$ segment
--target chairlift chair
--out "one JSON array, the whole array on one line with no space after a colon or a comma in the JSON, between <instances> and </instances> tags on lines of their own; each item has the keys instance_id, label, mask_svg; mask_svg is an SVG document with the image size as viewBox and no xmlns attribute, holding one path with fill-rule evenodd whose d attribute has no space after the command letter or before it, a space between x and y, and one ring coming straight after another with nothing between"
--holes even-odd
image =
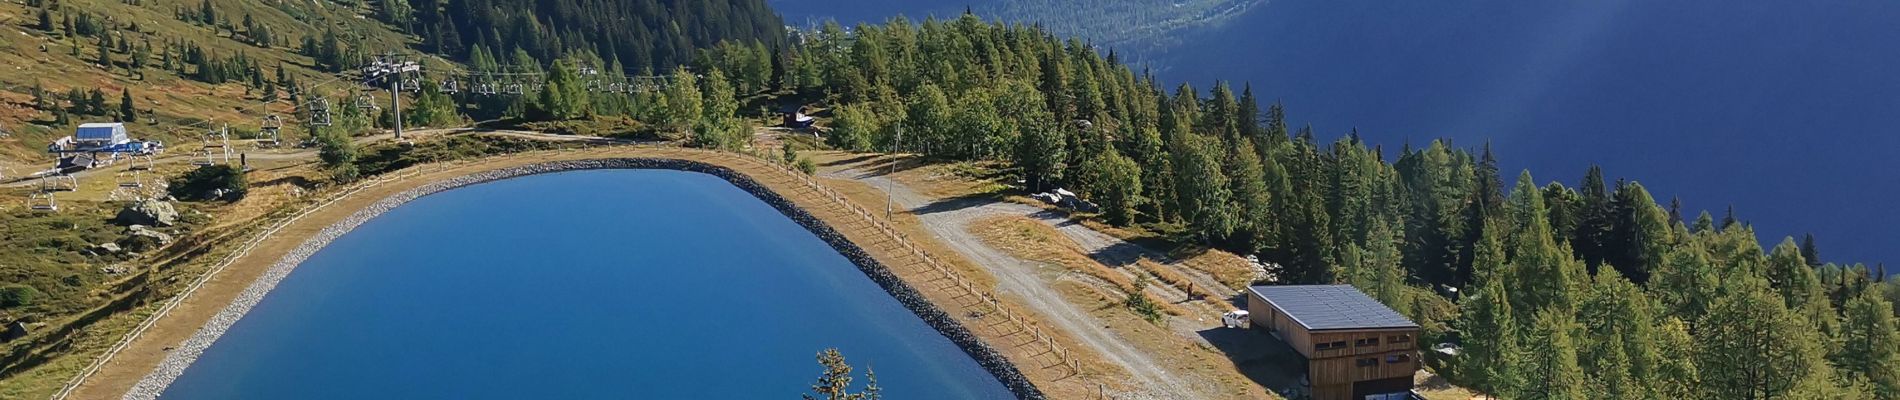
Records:
<instances>
[{"instance_id":1,"label":"chairlift chair","mask_svg":"<svg viewBox=\"0 0 1900 400\"><path fill-rule=\"evenodd\" d=\"M269 146L277 146L280 142L280 133L282 126L281 118L274 114L266 116L260 126L260 132L263 137L263 143Z\"/></svg>"},{"instance_id":2,"label":"chairlift chair","mask_svg":"<svg viewBox=\"0 0 1900 400\"><path fill-rule=\"evenodd\" d=\"M69 174L60 174L45 177L41 179L41 192L76 191L78 188L77 178Z\"/></svg>"},{"instance_id":3,"label":"chairlift chair","mask_svg":"<svg viewBox=\"0 0 1900 400\"><path fill-rule=\"evenodd\" d=\"M374 98L370 95L364 94L357 97L357 102L356 107L367 110L374 110L379 108L375 103Z\"/></svg>"},{"instance_id":4,"label":"chairlift chair","mask_svg":"<svg viewBox=\"0 0 1900 400\"><path fill-rule=\"evenodd\" d=\"M198 158L194 158L192 164L196 166L203 167L215 165L214 156L209 148L201 149L201 150Z\"/></svg>"},{"instance_id":5,"label":"chairlift chair","mask_svg":"<svg viewBox=\"0 0 1900 400\"><path fill-rule=\"evenodd\" d=\"M129 169L118 174L118 179L117 186L121 188L140 188L144 186L142 175L139 170Z\"/></svg>"},{"instance_id":6,"label":"chairlift chair","mask_svg":"<svg viewBox=\"0 0 1900 400\"><path fill-rule=\"evenodd\" d=\"M144 154L142 155L136 155L132 157L131 165L128 166L128 170L137 170L141 171L154 169L155 161L155 154Z\"/></svg>"},{"instance_id":7,"label":"chairlift chair","mask_svg":"<svg viewBox=\"0 0 1900 400\"><path fill-rule=\"evenodd\" d=\"M520 83L512 83L504 86L504 91L508 94L519 95L524 93L524 85Z\"/></svg>"},{"instance_id":8,"label":"chairlift chair","mask_svg":"<svg viewBox=\"0 0 1900 400\"><path fill-rule=\"evenodd\" d=\"M458 91L458 85L456 80L452 79L444 79L438 87L438 91L445 94L456 94Z\"/></svg>"},{"instance_id":9,"label":"chairlift chair","mask_svg":"<svg viewBox=\"0 0 1900 400\"><path fill-rule=\"evenodd\" d=\"M55 198L53 192L34 192L29 197L29 206L32 210L44 212L58 212L58 206Z\"/></svg>"},{"instance_id":10,"label":"chairlift chair","mask_svg":"<svg viewBox=\"0 0 1900 400\"><path fill-rule=\"evenodd\" d=\"M328 126L332 125L332 119L330 103L328 97L320 97L309 105L309 117L307 120L308 124L314 126Z\"/></svg>"}]
</instances>

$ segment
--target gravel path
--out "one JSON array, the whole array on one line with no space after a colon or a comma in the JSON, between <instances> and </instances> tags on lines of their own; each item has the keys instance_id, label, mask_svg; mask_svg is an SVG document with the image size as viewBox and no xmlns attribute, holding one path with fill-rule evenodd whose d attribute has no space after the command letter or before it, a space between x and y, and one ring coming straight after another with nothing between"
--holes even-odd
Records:
<instances>
[{"instance_id":1,"label":"gravel path","mask_svg":"<svg viewBox=\"0 0 1900 400\"><path fill-rule=\"evenodd\" d=\"M1067 301L1051 285L1054 281L1038 275L1038 263L1019 259L988 245L966 228L973 222L988 217L1002 215L1031 216L1043 210L1025 205L978 198L963 198L939 202L882 176L846 170L827 174L833 177L857 180L875 186L880 190L888 190L897 206L911 210L932 234L963 256L984 267L997 277L998 291L1017 294L1031 308L1051 322L1072 334L1077 340L1093 349L1109 361L1127 370L1137 382L1133 386L1147 389L1148 393L1137 393L1132 395L1149 398L1179 398L1185 394L1206 393L1203 388L1191 385L1156 364L1153 358L1104 326L1104 322L1094 317L1085 309ZM1173 290L1165 285L1150 285L1155 290ZM1180 298L1183 294L1175 290L1170 298Z\"/></svg>"}]
</instances>

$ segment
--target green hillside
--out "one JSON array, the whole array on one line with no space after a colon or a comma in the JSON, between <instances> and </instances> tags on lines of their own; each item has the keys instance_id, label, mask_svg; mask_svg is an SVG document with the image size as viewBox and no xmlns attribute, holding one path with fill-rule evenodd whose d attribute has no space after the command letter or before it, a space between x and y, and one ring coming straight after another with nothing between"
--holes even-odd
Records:
<instances>
[{"instance_id":1,"label":"green hillside","mask_svg":"<svg viewBox=\"0 0 1900 400\"><path fill-rule=\"evenodd\" d=\"M365 6L325 2L267 2L232 0L201 2L150 0L118 1L86 0L48 0L39 2L0 4L0 16L14 32L0 41L0 80L5 83L0 123L11 135L0 141L0 163L16 171L43 169L50 157L39 150L52 138L65 136L76 123L114 120L119 114L121 98L129 91L136 113L133 136L175 143L185 140L195 141L211 121L252 128L261 121L265 94L242 77L253 71L230 71L227 82L211 85L187 59L193 51L211 60L245 60L243 66L274 81L280 64L286 77L301 82L320 82L327 76L312 69L312 59L296 53L305 33L336 29L352 47L367 49L398 49L412 40L378 22L362 18L368 11ZM73 106L65 94L75 90L86 93L97 90L107 99L104 112L80 111L60 121L56 109ZM276 112L288 112L289 104L281 100L270 108ZM214 24L206 24L203 12L208 4ZM101 48L106 51L111 66L101 64ZM51 22L51 29L43 29L41 13ZM43 88L45 95L35 96L35 86ZM288 99L280 90L278 99Z\"/></svg>"}]
</instances>

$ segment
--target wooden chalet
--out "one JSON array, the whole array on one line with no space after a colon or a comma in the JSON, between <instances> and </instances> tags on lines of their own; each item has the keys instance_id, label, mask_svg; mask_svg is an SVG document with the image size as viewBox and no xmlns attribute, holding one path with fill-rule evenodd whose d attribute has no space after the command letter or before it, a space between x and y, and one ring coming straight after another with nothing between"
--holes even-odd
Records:
<instances>
[{"instance_id":1,"label":"wooden chalet","mask_svg":"<svg viewBox=\"0 0 1900 400\"><path fill-rule=\"evenodd\" d=\"M1421 364L1417 343L1420 326L1349 285L1291 285L1287 286L1254 286L1247 292L1251 328L1269 330L1306 359L1311 398L1318 400L1410 400L1414 377Z\"/></svg>"}]
</instances>

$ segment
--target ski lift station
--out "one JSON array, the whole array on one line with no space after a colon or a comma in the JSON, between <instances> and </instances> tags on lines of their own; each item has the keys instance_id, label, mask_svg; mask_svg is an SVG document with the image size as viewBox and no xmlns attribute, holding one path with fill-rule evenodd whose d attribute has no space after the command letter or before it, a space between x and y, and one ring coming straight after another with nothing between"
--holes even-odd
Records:
<instances>
[{"instance_id":1,"label":"ski lift station","mask_svg":"<svg viewBox=\"0 0 1900 400\"><path fill-rule=\"evenodd\" d=\"M79 125L73 135L58 139L48 146L48 152L60 155L60 169L89 168L112 162L121 157L142 156L151 156L162 151L164 145L155 141L143 141L131 139L124 123L87 123Z\"/></svg>"}]
</instances>

